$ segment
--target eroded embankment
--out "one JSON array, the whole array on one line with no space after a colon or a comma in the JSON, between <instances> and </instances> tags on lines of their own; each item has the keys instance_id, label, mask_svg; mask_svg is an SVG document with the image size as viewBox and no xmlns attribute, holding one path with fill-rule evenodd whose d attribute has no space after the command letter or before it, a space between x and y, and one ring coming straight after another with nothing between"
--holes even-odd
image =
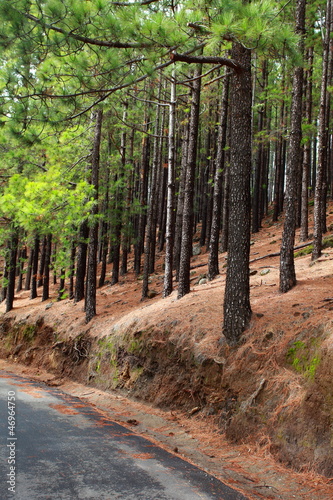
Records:
<instances>
[{"instance_id":1,"label":"eroded embankment","mask_svg":"<svg viewBox=\"0 0 333 500\"><path fill-rule=\"evenodd\" d=\"M40 317L34 324L3 317L0 324L1 358L47 370L60 378L64 377L105 390L118 390L165 408L176 408L186 410L191 414L213 415L219 427L231 441L251 443L266 448L280 460L298 470L312 469L327 476L333 476L332 425L333 421L333 338L331 325L305 326L291 333L266 329L262 325L260 335L249 332L242 346L236 349L221 348L217 356L208 355L203 347L202 332L182 333L179 324L165 322L153 327L135 320L114 325L105 337L93 337L87 332L72 337L59 334Z\"/></svg>"}]
</instances>

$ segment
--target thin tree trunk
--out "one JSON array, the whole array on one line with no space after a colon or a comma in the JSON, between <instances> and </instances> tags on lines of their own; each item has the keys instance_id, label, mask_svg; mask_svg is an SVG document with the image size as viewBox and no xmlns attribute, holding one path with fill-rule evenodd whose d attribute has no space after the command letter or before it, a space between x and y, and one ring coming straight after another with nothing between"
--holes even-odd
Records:
<instances>
[{"instance_id":1,"label":"thin tree trunk","mask_svg":"<svg viewBox=\"0 0 333 500\"><path fill-rule=\"evenodd\" d=\"M170 102L169 115L169 131L168 154L168 167L167 190L167 203L166 226L166 241L164 285L163 296L166 297L171 294L173 288L172 281L173 277L172 273L173 269L173 258L174 236L174 226L175 222L174 217L174 192L175 188L174 183L175 144L175 131L176 109L176 91L175 70L173 70L172 76Z\"/></svg>"},{"instance_id":2,"label":"thin tree trunk","mask_svg":"<svg viewBox=\"0 0 333 500\"><path fill-rule=\"evenodd\" d=\"M49 299L49 293L50 271L51 254L52 248L52 234L48 234L46 238L45 251L44 271L43 280L43 284L42 301L45 301Z\"/></svg>"},{"instance_id":3,"label":"thin tree trunk","mask_svg":"<svg viewBox=\"0 0 333 500\"><path fill-rule=\"evenodd\" d=\"M327 88L329 72L329 60L332 14L332 4L331 0L327 0L326 9L326 29L324 41L322 68L321 93L320 98L318 133L318 156L315 191L314 198L314 242L312 256L312 260L318 259L321 255L322 251L322 237L326 224L325 201L325 176L327 165L328 131L327 128L328 111L327 107L329 98Z\"/></svg>"},{"instance_id":4,"label":"thin tree trunk","mask_svg":"<svg viewBox=\"0 0 333 500\"><path fill-rule=\"evenodd\" d=\"M79 232L79 239L77 255L76 272L76 276L74 298L74 302L80 302L84 297L86 269L87 259L87 250L88 246L87 241L89 234L89 230L87 221L83 221L80 227Z\"/></svg>"},{"instance_id":5,"label":"thin tree trunk","mask_svg":"<svg viewBox=\"0 0 333 500\"><path fill-rule=\"evenodd\" d=\"M89 229L88 256L85 305L86 319L87 324L96 314L96 289L97 267L98 235L98 221L93 221ZM95 130L93 142L91 165L91 183L95 191L95 196L96 203L93 207L91 212L94 217L98 214L98 203L97 205L98 195L99 165L100 161L100 147L102 126L103 112L100 108L96 111L95 122Z\"/></svg>"},{"instance_id":6,"label":"thin tree trunk","mask_svg":"<svg viewBox=\"0 0 333 500\"><path fill-rule=\"evenodd\" d=\"M221 220L222 182L226 167L225 164L225 151L227 136L228 108L228 102L230 81L230 77L227 73L226 75L223 88L221 110L218 137L218 147L216 161L216 166L214 183L213 202L213 210L209 248L208 271L208 279L213 280L219 273L219 263L218 259L219 247L219 239Z\"/></svg>"},{"instance_id":7,"label":"thin tree trunk","mask_svg":"<svg viewBox=\"0 0 333 500\"><path fill-rule=\"evenodd\" d=\"M308 209L309 187L309 177L311 165L311 138L309 135L304 143L303 150L302 179L302 195L301 218L300 241L305 241L309 238L308 231ZM313 63L313 47L309 47L307 53L308 69L306 73L305 100L305 117L306 123L310 126L312 122L312 85Z\"/></svg>"},{"instance_id":8,"label":"thin tree trunk","mask_svg":"<svg viewBox=\"0 0 333 500\"><path fill-rule=\"evenodd\" d=\"M160 131L160 109L157 105L156 114L156 118L154 132L155 137L154 139L153 158L151 175L150 186L150 197L148 209L146 231L145 238L144 263L142 289L142 299L148 298L148 288L149 276L152 266L152 256L155 245L153 241L156 233L155 228L155 220L157 188L157 179L159 168L160 152L158 135ZM161 81L159 87L159 93L158 97L160 98L161 94Z\"/></svg>"},{"instance_id":9,"label":"thin tree trunk","mask_svg":"<svg viewBox=\"0 0 333 500\"><path fill-rule=\"evenodd\" d=\"M34 300L37 296L37 277L38 269L39 253L39 249L40 241L38 236L35 236L34 242L33 259L32 271L31 290L30 298Z\"/></svg>"},{"instance_id":10,"label":"thin tree trunk","mask_svg":"<svg viewBox=\"0 0 333 500\"><path fill-rule=\"evenodd\" d=\"M179 191L177 200L176 219L174 249L174 253L173 266L176 270L176 280L179 281L179 272L180 252L181 248L182 226L183 213L184 199L184 194L186 178L186 170L188 151L189 129L189 125L187 122L184 126L182 147L181 148L182 151L181 162L180 178L178 191Z\"/></svg>"},{"instance_id":11,"label":"thin tree trunk","mask_svg":"<svg viewBox=\"0 0 333 500\"><path fill-rule=\"evenodd\" d=\"M14 229L10 241L9 255L8 264L7 269L8 267L8 279L6 299L6 312L12 311L14 299L15 293L15 288L16 266L17 258L18 242L18 238L17 231Z\"/></svg>"},{"instance_id":12,"label":"thin tree trunk","mask_svg":"<svg viewBox=\"0 0 333 500\"><path fill-rule=\"evenodd\" d=\"M293 90L291 110L291 125L288 156L286 190L286 201L285 219L282 238L280 261L280 291L284 293L288 292L296 283L296 278L294 258L294 249L296 221L297 185L298 175L301 166L302 110L303 66L297 66L294 71L293 80ZM303 54L304 46L304 41L303 37L305 26L305 0L298 0L296 14L296 33L301 35L299 46L301 54Z\"/></svg>"},{"instance_id":13,"label":"thin tree trunk","mask_svg":"<svg viewBox=\"0 0 333 500\"><path fill-rule=\"evenodd\" d=\"M201 79L199 78L201 74L202 65L199 65L194 72L194 80L192 84L192 97L190 115L188 152L184 198L181 247L179 272L178 295L178 299L190 292L190 261L192 254L193 222L194 222L193 211L194 185L197 151L199 120L200 95L201 89Z\"/></svg>"}]
</instances>

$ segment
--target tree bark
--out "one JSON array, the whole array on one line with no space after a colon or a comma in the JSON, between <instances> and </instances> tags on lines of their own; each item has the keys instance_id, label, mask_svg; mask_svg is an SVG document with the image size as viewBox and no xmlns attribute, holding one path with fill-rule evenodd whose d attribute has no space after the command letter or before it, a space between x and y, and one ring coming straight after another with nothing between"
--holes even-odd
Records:
<instances>
[{"instance_id":1,"label":"tree bark","mask_svg":"<svg viewBox=\"0 0 333 500\"><path fill-rule=\"evenodd\" d=\"M252 126L251 128L252 110L251 55L250 50L235 42L232 49L233 59L240 63L242 70L235 71L232 80L231 111L231 132L229 204L230 208L229 217L228 255L224 305L223 333L228 343L232 345L237 344L243 331L248 325L251 315L249 277L250 227L250 202L251 146Z\"/></svg>"},{"instance_id":2,"label":"tree bark","mask_svg":"<svg viewBox=\"0 0 333 500\"><path fill-rule=\"evenodd\" d=\"M324 45L322 67L322 76L319 114L318 135L318 155L315 190L314 201L314 243L312 255L312 260L318 259L321 255L322 251L322 237L326 224L325 201L325 190L324 186L327 163L328 136L327 123L328 118L327 107L329 97L327 89L329 68L331 27L332 17L332 4L331 0L327 0L326 9L326 29L324 41Z\"/></svg>"},{"instance_id":3,"label":"tree bark","mask_svg":"<svg viewBox=\"0 0 333 500\"><path fill-rule=\"evenodd\" d=\"M282 238L280 261L280 291L284 293L288 292L296 283L296 277L293 251L295 238L296 219L297 186L298 174L301 166L302 108L303 70L303 66L297 66L294 71L293 80L293 87L291 111L291 124L286 178L285 219ZM305 26L305 0L298 0L296 14L296 33L300 34L299 50L303 55L304 43L303 37Z\"/></svg>"},{"instance_id":4,"label":"tree bark","mask_svg":"<svg viewBox=\"0 0 333 500\"><path fill-rule=\"evenodd\" d=\"M194 183L196 163L199 120L200 93L201 89L201 79L199 78L201 74L201 64L194 72L194 80L192 84L192 98L190 114L189 135L188 153L186 173L186 178L184 196L183 216L182 225L182 235L180 257L178 292L178 299L190 292L190 261L192 254L193 222L193 209Z\"/></svg>"},{"instance_id":5,"label":"tree bark","mask_svg":"<svg viewBox=\"0 0 333 500\"><path fill-rule=\"evenodd\" d=\"M8 267L8 279L6 299L6 312L12 311L14 299L15 293L15 288L16 266L17 259L18 241L18 237L17 232L14 228L10 241L9 255L8 264L7 269Z\"/></svg>"},{"instance_id":6,"label":"tree bark","mask_svg":"<svg viewBox=\"0 0 333 500\"><path fill-rule=\"evenodd\" d=\"M50 268L52 244L52 235L50 234L46 236L45 252L44 271L43 280L43 284L42 301L45 301L49 299L49 292L50 272Z\"/></svg>"},{"instance_id":7,"label":"tree bark","mask_svg":"<svg viewBox=\"0 0 333 500\"><path fill-rule=\"evenodd\" d=\"M227 136L228 108L228 104L230 80L230 76L226 75L223 89L218 137L217 141L218 145L216 160L216 166L214 182L213 203L213 209L211 229L209 248L208 271L208 279L213 280L219 273L219 264L218 260L219 246L219 239L221 220L221 212L222 208L221 204L222 198L222 186L223 174L225 171L225 151Z\"/></svg>"},{"instance_id":8,"label":"tree bark","mask_svg":"<svg viewBox=\"0 0 333 500\"><path fill-rule=\"evenodd\" d=\"M175 142L175 130L176 108L176 90L175 71L174 69L172 75L171 90L169 112L169 119L168 166L167 189L166 239L164 284L163 297L166 297L171 294L173 287L172 281L173 279L173 257L174 235L174 226L175 222L174 217L174 192L175 188L174 183Z\"/></svg>"},{"instance_id":9,"label":"tree bark","mask_svg":"<svg viewBox=\"0 0 333 500\"><path fill-rule=\"evenodd\" d=\"M37 297L37 275L38 271L39 251L40 241L38 236L35 236L34 243L33 255L32 272L31 287L31 291L30 298L33 299Z\"/></svg>"},{"instance_id":10,"label":"tree bark","mask_svg":"<svg viewBox=\"0 0 333 500\"><path fill-rule=\"evenodd\" d=\"M98 239L98 221L93 220L89 229L88 256L85 305L86 319L87 324L96 314L96 295L97 261ZM91 166L91 183L94 187L95 193L95 198L96 202L92 209L92 216L96 216L98 213L98 203L97 205L98 195L99 165L100 163L100 148L102 125L103 111L99 108L96 112L95 121L95 130L93 144Z\"/></svg>"}]
</instances>

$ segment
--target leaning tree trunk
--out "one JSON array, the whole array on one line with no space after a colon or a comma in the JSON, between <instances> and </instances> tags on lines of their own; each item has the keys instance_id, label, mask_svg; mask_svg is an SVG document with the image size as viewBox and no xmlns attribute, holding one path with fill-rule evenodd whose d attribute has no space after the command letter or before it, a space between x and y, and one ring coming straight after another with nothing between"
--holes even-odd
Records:
<instances>
[{"instance_id":1,"label":"leaning tree trunk","mask_svg":"<svg viewBox=\"0 0 333 500\"><path fill-rule=\"evenodd\" d=\"M194 78L192 86L192 98L190 115L189 134L188 152L184 196L183 216L182 225L182 234L180 254L178 297L179 298L190 292L190 261L192 254L193 222L193 211L194 185L197 151L197 146L199 122L200 93L201 91L201 77L200 79L202 65L199 65L194 72Z\"/></svg>"},{"instance_id":2,"label":"leaning tree trunk","mask_svg":"<svg viewBox=\"0 0 333 500\"><path fill-rule=\"evenodd\" d=\"M98 220L93 220L89 229L88 254L87 276L86 285L85 310L86 314L86 324L96 315L96 287L98 238ZM95 198L96 202L91 211L92 216L95 217L98 213L98 206L97 202L98 198L98 184L100 155L100 148L102 124L103 111L99 108L96 112L95 121L95 131L93 143L91 166L91 183L95 190Z\"/></svg>"},{"instance_id":3,"label":"leaning tree trunk","mask_svg":"<svg viewBox=\"0 0 333 500\"><path fill-rule=\"evenodd\" d=\"M289 143L288 160L286 175L285 221L283 231L280 258L280 291L283 293L288 292L296 283L296 277L294 259L294 249L296 221L297 185L298 175L301 165L301 141L302 133L301 129L302 121L302 98L303 76L303 66L297 66L294 71L293 80L293 91L291 109L291 126ZM301 35L304 35L305 21L305 0L298 0L297 4L296 21L296 32ZM302 36L299 43L300 52L303 54L304 40Z\"/></svg>"},{"instance_id":4,"label":"leaning tree trunk","mask_svg":"<svg viewBox=\"0 0 333 500\"><path fill-rule=\"evenodd\" d=\"M251 315L249 277L250 227L250 203L251 145L252 92L251 77L251 52L238 43L233 43L232 58L241 65L241 69L235 70L232 81L231 112L231 136L229 192L229 203L230 207L228 231L228 260L224 304L223 333L229 344L237 344L243 331L248 325Z\"/></svg>"}]
</instances>

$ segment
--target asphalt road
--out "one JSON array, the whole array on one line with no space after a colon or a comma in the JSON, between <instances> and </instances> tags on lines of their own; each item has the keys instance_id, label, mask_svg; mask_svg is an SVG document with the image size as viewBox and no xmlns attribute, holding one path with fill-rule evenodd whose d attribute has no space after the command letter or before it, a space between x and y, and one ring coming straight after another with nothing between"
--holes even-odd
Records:
<instances>
[{"instance_id":1,"label":"asphalt road","mask_svg":"<svg viewBox=\"0 0 333 500\"><path fill-rule=\"evenodd\" d=\"M104 416L98 410L77 398L65 394L58 390L16 375L0 370L0 420L1 446L0 469L0 500L109 500L113 499L134 500L194 500L199 499L246 500L245 496L225 485L217 479Z\"/></svg>"}]
</instances>

